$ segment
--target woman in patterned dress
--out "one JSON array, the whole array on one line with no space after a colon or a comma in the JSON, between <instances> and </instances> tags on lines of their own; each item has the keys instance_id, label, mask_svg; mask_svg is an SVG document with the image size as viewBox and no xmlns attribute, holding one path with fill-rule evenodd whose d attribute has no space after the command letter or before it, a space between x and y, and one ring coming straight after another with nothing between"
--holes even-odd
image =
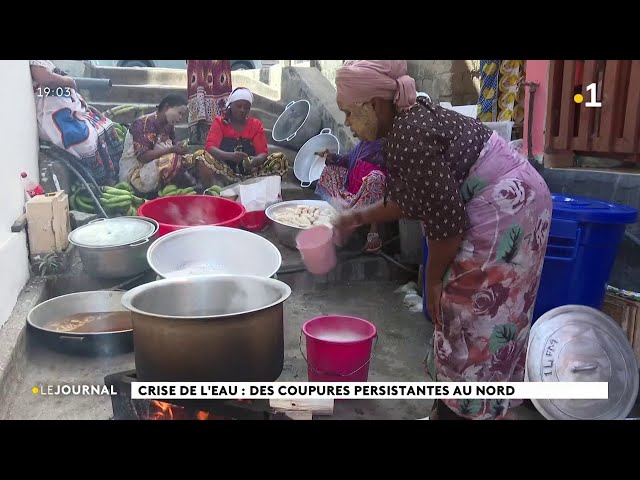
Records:
<instances>
[{"instance_id":1,"label":"woman in patterned dress","mask_svg":"<svg viewBox=\"0 0 640 480\"><path fill-rule=\"evenodd\" d=\"M366 61L347 61L336 73L337 104L346 115L346 123L362 140L385 139L383 151L388 172L385 198L376 204L359 210L344 212L336 221L336 227L346 235L359 225L396 220L404 217L422 220L427 235L429 251L426 272L426 292L427 308L434 322L434 337L426 359L426 374L434 381L457 382L512 382L524 380L524 365L534 304L540 280L550 225L552 205L550 192L544 181L527 159L513 150L503 139L480 122L416 97L415 82L408 74L405 60ZM503 419L510 408L520 402L508 399L444 399L435 402L430 419Z\"/></svg>"},{"instance_id":2,"label":"woman in patterned dress","mask_svg":"<svg viewBox=\"0 0 640 480\"><path fill-rule=\"evenodd\" d=\"M119 138L113 122L95 109L89 106L85 100L77 91L75 81L61 71L49 60L29 60L35 99L39 137L62 149L77 159L84 167L88 168L96 181L101 185L112 185L117 183L119 160L123 150L123 143Z\"/></svg>"},{"instance_id":3,"label":"woman in patterned dress","mask_svg":"<svg viewBox=\"0 0 640 480\"><path fill-rule=\"evenodd\" d=\"M355 209L375 203L383 198L385 185L386 171L382 149L383 143L380 139L375 141L360 141L349 154L338 154L325 150L317 153L324 158L326 165L317 184L315 193L323 199L341 210ZM383 247L378 230L378 224L370 225L365 249L372 254L378 251Z\"/></svg>"},{"instance_id":4,"label":"woman in patterned dress","mask_svg":"<svg viewBox=\"0 0 640 480\"><path fill-rule=\"evenodd\" d=\"M175 125L181 122L187 113L187 100L179 95L168 95L159 104L156 112L140 117L133 122L125 138L125 145L123 154L120 160L120 181L128 182L139 192L145 194L158 191L162 187L174 182L186 171L193 166L193 160L182 143L175 143Z\"/></svg>"},{"instance_id":5,"label":"woman in patterned dress","mask_svg":"<svg viewBox=\"0 0 640 480\"><path fill-rule=\"evenodd\" d=\"M188 120L190 132L189 144L202 145L212 124L214 119L224 111L227 99L232 90L231 64L230 60L187 60L188 90L187 88L189 116Z\"/></svg>"}]
</instances>

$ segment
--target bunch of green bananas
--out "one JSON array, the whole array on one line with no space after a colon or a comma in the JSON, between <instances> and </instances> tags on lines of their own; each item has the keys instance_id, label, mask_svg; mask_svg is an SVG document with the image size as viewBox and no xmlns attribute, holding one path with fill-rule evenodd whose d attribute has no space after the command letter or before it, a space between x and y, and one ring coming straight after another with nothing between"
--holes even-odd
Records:
<instances>
[{"instance_id":1,"label":"bunch of green bananas","mask_svg":"<svg viewBox=\"0 0 640 480\"><path fill-rule=\"evenodd\" d=\"M122 125L114 122L114 127L118 136L118 139L122 142L126 141L125 140L126 136L128 130Z\"/></svg>"},{"instance_id":2,"label":"bunch of green bananas","mask_svg":"<svg viewBox=\"0 0 640 480\"><path fill-rule=\"evenodd\" d=\"M178 189L178 187L174 185L167 185L162 189L158 192L158 196L161 197L183 195L197 195L197 192L195 191L195 187L191 187L182 189Z\"/></svg>"},{"instance_id":3,"label":"bunch of green bananas","mask_svg":"<svg viewBox=\"0 0 640 480\"><path fill-rule=\"evenodd\" d=\"M204 191L204 194L207 195L216 196L220 196L222 189L220 186L215 185Z\"/></svg>"},{"instance_id":4,"label":"bunch of green bananas","mask_svg":"<svg viewBox=\"0 0 640 480\"><path fill-rule=\"evenodd\" d=\"M129 185L123 182L113 187L101 187L100 192L99 200L102 207L108 215L117 215L136 216L138 207L143 204L146 200L136 196ZM79 190L72 194L70 200L71 208L77 210L88 213L96 213L96 208L90 195L82 190Z\"/></svg>"}]
</instances>

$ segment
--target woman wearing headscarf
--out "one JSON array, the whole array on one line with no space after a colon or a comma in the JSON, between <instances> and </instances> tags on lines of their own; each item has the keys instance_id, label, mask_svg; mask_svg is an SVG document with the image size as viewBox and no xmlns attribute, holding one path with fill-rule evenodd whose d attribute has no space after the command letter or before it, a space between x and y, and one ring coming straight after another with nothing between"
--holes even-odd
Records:
<instances>
[{"instance_id":1,"label":"woman wearing headscarf","mask_svg":"<svg viewBox=\"0 0 640 480\"><path fill-rule=\"evenodd\" d=\"M288 165L287 157L281 152L269 155L266 137L263 126L259 119L249 115L253 101L253 94L247 88L236 88L228 98L227 107L223 113L215 118L207 137L204 150L199 151L194 154L196 161L198 177L203 186L208 187L215 185L224 186L254 177L276 175L282 176L287 173Z\"/></svg>"},{"instance_id":2,"label":"woman wearing headscarf","mask_svg":"<svg viewBox=\"0 0 640 480\"><path fill-rule=\"evenodd\" d=\"M416 97L415 82L408 74L405 60L366 61L347 61L336 73L337 103L346 116L346 123L361 140L385 139L383 149L388 173L385 198L371 207L341 213L335 225L345 235L360 225L408 218L422 220L428 242L428 256L426 272L426 292L427 308L434 322L434 338L426 359L426 372L433 381L458 382L508 382L523 381L528 336L546 248L552 211L551 195L544 181L527 159L516 152L498 135L478 121ZM502 419L516 402L509 399L445 399L434 402L431 419Z\"/></svg>"}]
</instances>

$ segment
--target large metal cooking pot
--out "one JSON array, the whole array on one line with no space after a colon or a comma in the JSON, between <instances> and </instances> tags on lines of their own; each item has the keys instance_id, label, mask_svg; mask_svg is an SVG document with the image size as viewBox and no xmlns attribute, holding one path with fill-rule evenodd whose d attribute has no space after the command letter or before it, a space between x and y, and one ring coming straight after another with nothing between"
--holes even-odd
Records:
<instances>
[{"instance_id":1,"label":"large metal cooking pot","mask_svg":"<svg viewBox=\"0 0 640 480\"><path fill-rule=\"evenodd\" d=\"M275 245L259 235L235 228L214 226L200 226L175 231L161 237L152 244L147 253L148 263L157 274L166 278L181 276L216 274L234 274L270 277L276 274L282 263L281 254Z\"/></svg>"},{"instance_id":2,"label":"large metal cooking pot","mask_svg":"<svg viewBox=\"0 0 640 480\"><path fill-rule=\"evenodd\" d=\"M297 235L306 228L289 225L278 221L274 216L280 211L289 208L294 208L298 206L314 206L322 208L333 208L328 202L320 200L294 200L277 203L267 208L265 212L266 216L272 221L272 226L277 237L281 244L290 248L297 250L296 239Z\"/></svg>"},{"instance_id":3,"label":"large metal cooking pot","mask_svg":"<svg viewBox=\"0 0 640 480\"><path fill-rule=\"evenodd\" d=\"M283 304L291 294L291 287L275 279L237 275L207 275L164 279L139 286L124 294L122 304L132 312L136 371L140 381L211 382L273 382L281 375L284 362Z\"/></svg>"},{"instance_id":4,"label":"large metal cooking pot","mask_svg":"<svg viewBox=\"0 0 640 480\"><path fill-rule=\"evenodd\" d=\"M309 139L298 152L294 161L294 173L297 179L301 181L301 186L305 188L309 187L313 182L319 180L325 166L325 159L315 154L327 148L332 153L338 154L340 150L340 145L338 139L331 132L330 128L323 128L321 133Z\"/></svg>"},{"instance_id":5,"label":"large metal cooking pot","mask_svg":"<svg viewBox=\"0 0 640 480\"><path fill-rule=\"evenodd\" d=\"M272 131L272 138L278 144L291 147L297 150L302 147L307 140L318 134L322 125L321 116L317 110L312 110L311 105L308 101L304 100L293 101L287 104L283 113L279 116L274 125Z\"/></svg>"},{"instance_id":6,"label":"large metal cooking pot","mask_svg":"<svg viewBox=\"0 0 640 480\"><path fill-rule=\"evenodd\" d=\"M69 235L69 242L78 249L84 269L88 275L98 278L123 278L135 276L149 269L149 265L147 261L147 250L152 243L158 237L159 223L151 218L135 217L118 217L110 219L98 219L74 230Z\"/></svg>"},{"instance_id":7,"label":"large metal cooking pot","mask_svg":"<svg viewBox=\"0 0 640 480\"><path fill-rule=\"evenodd\" d=\"M94 355L108 355L129 352L133 351L133 334L130 325L123 329L120 325L106 326L103 331L84 333L77 333L72 331L64 332L59 331L52 327L53 322L58 322L71 315L80 314L124 312L130 315L128 311L122 304L123 291L88 291L64 295L47 300L34 307L27 316L27 323L30 333L51 348L67 353Z\"/></svg>"}]
</instances>

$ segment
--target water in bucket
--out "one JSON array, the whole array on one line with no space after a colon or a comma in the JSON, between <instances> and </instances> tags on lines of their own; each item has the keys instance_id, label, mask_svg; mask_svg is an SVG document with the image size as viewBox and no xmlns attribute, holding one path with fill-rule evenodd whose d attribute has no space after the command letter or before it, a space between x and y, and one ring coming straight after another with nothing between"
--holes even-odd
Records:
<instances>
[{"instance_id":1,"label":"water in bucket","mask_svg":"<svg viewBox=\"0 0 640 480\"><path fill-rule=\"evenodd\" d=\"M333 228L329 226L321 225L301 231L296 238L296 244L307 270L312 273L318 275L323 275L328 273L335 268L337 261L335 246L333 238L334 234Z\"/></svg>"},{"instance_id":2,"label":"water in bucket","mask_svg":"<svg viewBox=\"0 0 640 480\"><path fill-rule=\"evenodd\" d=\"M371 323L361 318L346 316L334 315L317 317L308 321L303 325L301 335L305 334L307 355L303 355L307 362L308 368L308 381L313 382L366 382L368 378L369 366L373 351L374 341L377 337L377 328Z\"/></svg>"}]
</instances>

